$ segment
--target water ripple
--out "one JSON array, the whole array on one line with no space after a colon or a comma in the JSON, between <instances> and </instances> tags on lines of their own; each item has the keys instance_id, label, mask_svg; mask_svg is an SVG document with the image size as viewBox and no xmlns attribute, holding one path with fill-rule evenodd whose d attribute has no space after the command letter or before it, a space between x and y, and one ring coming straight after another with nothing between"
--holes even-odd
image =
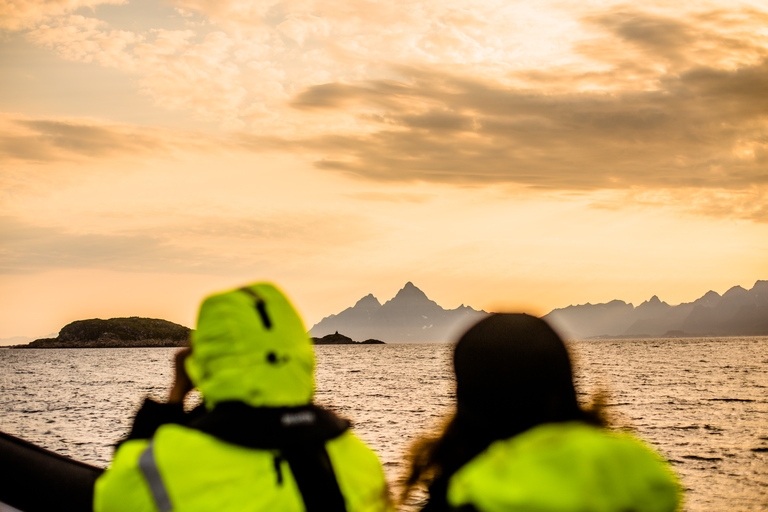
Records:
<instances>
[{"instance_id":1,"label":"water ripple","mask_svg":"<svg viewBox=\"0 0 768 512\"><path fill-rule=\"evenodd\" d=\"M616 427L629 427L658 448L671 461L687 489L686 511L765 511L768 468L768 337L656 340L595 340L572 343L579 397L587 402L594 392L607 392L607 411ZM146 394L164 399L172 376L171 359L175 349L147 348L142 349L0 350L0 429L54 451L95 465L106 466L111 458L115 442L127 433L134 413ZM407 469L403 455L418 437L437 428L452 409L455 398L448 343L357 346L317 346L316 401L351 419L356 433L378 452L389 480L395 489ZM414 498L413 507L424 501L422 493Z\"/></svg>"}]
</instances>

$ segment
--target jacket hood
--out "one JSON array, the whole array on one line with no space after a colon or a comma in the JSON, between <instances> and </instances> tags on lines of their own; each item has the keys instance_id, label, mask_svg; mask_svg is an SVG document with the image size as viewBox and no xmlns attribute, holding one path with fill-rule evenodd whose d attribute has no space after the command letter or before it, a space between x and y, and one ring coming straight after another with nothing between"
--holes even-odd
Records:
<instances>
[{"instance_id":1,"label":"jacket hood","mask_svg":"<svg viewBox=\"0 0 768 512\"><path fill-rule=\"evenodd\" d=\"M186 360L186 369L192 381L201 392L208 409L223 401L239 401L254 407L289 407L311 403L314 392L314 355L312 343L298 313L284 294L274 285L267 283L257 283L245 287L209 296L201 304L196 329L191 336L192 355Z\"/></svg>"}]
</instances>

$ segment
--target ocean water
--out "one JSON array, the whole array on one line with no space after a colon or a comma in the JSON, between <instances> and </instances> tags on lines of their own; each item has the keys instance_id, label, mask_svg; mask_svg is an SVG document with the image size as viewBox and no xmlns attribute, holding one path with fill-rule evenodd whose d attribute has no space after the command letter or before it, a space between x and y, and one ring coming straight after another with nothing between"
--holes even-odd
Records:
<instances>
[{"instance_id":1,"label":"ocean water","mask_svg":"<svg viewBox=\"0 0 768 512\"><path fill-rule=\"evenodd\" d=\"M630 428L670 459L686 490L685 511L768 511L768 337L684 339L596 340L571 342L578 389L585 402L598 390L607 394L607 409L615 426ZM172 376L171 360L175 349L151 348L146 349L0 350L0 429L54 451L99 466L109 465L114 442L129 430L133 413L146 395L164 399ZM437 427L451 410L454 398L450 344L391 344L393 345L317 346L316 401L352 420L354 431L378 453L394 490L406 469L403 458L413 440Z\"/></svg>"}]
</instances>

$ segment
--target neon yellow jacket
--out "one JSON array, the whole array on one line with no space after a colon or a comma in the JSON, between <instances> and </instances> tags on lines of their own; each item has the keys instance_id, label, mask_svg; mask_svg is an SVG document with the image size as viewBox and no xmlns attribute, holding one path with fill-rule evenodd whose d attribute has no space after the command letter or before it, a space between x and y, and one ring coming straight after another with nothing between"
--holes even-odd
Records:
<instances>
[{"instance_id":1,"label":"neon yellow jacket","mask_svg":"<svg viewBox=\"0 0 768 512\"><path fill-rule=\"evenodd\" d=\"M179 512L210 511L224 512L231 511L304 511L305 507L298 487L287 462L280 458L278 451L250 449L223 442L205 433L179 425L167 424L158 429L152 442L152 450L161 481L173 511ZM326 443L325 447L348 512L391 511L385 479L376 455L348 430ZM146 440L132 440L121 444L109 470L95 483L94 512L150 512L161 510L153 493L150 480L140 466L140 459L147 450L150 442Z\"/></svg>"},{"instance_id":2,"label":"neon yellow jacket","mask_svg":"<svg viewBox=\"0 0 768 512\"><path fill-rule=\"evenodd\" d=\"M314 351L302 320L287 297L271 283L259 283L209 296L203 301L191 340L192 352L184 365L192 381L202 394L209 422L205 429L200 422L182 425L170 423L158 427L151 439L129 439L118 448L110 468L97 480L94 491L95 512L192 511L243 512L305 510L305 494L313 498L306 500L319 511L330 500L348 512L391 511L385 478L377 456L343 425L328 433L315 420L323 413L311 405L314 389ZM233 432L239 432L241 437L231 437Z\"/></svg>"},{"instance_id":3,"label":"neon yellow jacket","mask_svg":"<svg viewBox=\"0 0 768 512\"><path fill-rule=\"evenodd\" d=\"M447 500L452 507L471 505L481 512L513 511L518 512L619 512L623 511L644 512L672 512L679 509L681 502L681 487L667 463L655 452L629 434L612 432L577 422L543 424L512 438L495 442L453 475L449 482Z\"/></svg>"}]
</instances>

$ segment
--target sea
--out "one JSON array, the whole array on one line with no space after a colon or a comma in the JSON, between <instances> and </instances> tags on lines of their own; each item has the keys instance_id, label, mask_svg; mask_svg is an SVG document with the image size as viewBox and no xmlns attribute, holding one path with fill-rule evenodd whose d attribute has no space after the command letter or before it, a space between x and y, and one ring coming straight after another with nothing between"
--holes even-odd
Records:
<instances>
[{"instance_id":1,"label":"sea","mask_svg":"<svg viewBox=\"0 0 768 512\"><path fill-rule=\"evenodd\" d=\"M671 462L685 489L685 512L731 511L768 511L768 337L585 340L570 342L578 391L585 404L597 393L605 394L608 415L616 428L629 429L656 448ZM0 430L78 460L102 467L108 466L115 442L129 431L133 415L146 395L164 400L173 375L171 361L175 348L137 348L129 349L0 349ZM352 421L354 432L378 453L393 491L397 492L407 468L404 457L415 440L434 431L451 412L455 398L451 365L451 343L412 344L316 346L316 403L326 406ZM417 510L424 497L418 495L401 510ZM190 397L190 408L200 397Z\"/></svg>"}]
</instances>

